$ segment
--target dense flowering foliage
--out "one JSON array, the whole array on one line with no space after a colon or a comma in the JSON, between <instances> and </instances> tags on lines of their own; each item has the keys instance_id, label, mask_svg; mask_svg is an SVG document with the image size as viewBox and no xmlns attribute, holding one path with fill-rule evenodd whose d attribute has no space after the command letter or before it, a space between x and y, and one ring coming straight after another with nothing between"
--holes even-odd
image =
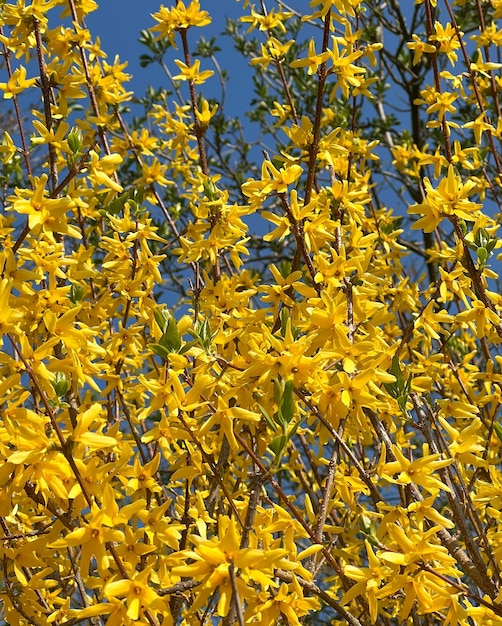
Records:
<instances>
[{"instance_id":1,"label":"dense flowering foliage","mask_svg":"<svg viewBox=\"0 0 502 626\"><path fill-rule=\"evenodd\" d=\"M248 62L254 93L247 126L224 111L226 74L215 41L200 35L225 3L173 2L158 7L141 39L148 49L142 64L161 63L169 85L136 97L129 89L126 61L108 58L86 26L86 17L99 7L94 0L6 0L0 3L2 127L0 139L0 589L2 622L11 626L74 625L317 624L398 624L493 625L502 623L502 300L499 278L502 160L501 84L502 4L499 0L418 0L414 3L312 0L300 11L281 2L242 3L241 20L228 23L226 33ZM224 90L220 100L206 96L206 83L219 77ZM256 145L244 133L259 128Z\"/></svg>"}]
</instances>

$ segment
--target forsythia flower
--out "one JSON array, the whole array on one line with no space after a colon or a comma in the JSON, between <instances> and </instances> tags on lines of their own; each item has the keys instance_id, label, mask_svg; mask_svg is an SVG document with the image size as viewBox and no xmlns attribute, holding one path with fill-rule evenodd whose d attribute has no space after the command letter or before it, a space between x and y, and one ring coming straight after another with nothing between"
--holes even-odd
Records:
<instances>
[{"instance_id":1,"label":"forsythia flower","mask_svg":"<svg viewBox=\"0 0 502 626\"><path fill-rule=\"evenodd\" d=\"M362 87L363 81L358 75L366 73L366 68L355 65L353 62L362 56L363 52L359 50L352 52L349 51L348 47L343 47L341 55L337 42L333 37L333 47L327 51L332 62L332 66L329 71L336 76L337 81L334 89L329 97L333 98L338 88L340 88L344 96L348 98L350 87Z\"/></svg>"},{"instance_id":2,"label":"forsythia flower","mask_svg":"<svg viewBox=\"0 0 502 626\"><path fill-rule=\"evenodd\" d=\"M368 557L368 567L362 568L350 565L344 566L344 574L357 582L345 594L342 600L342 604L347 604L354 598L360 595L369 603L371 623L375 623L378 611L378 592L382 582L386 580L396 571L384 564L375 554L368 541L366 539L365 544Z\"/></svg>"},{"instance_id":3,"label":"forsythia flower","mask_svg":"<svg viewBox=\"0 0 502 626\"><path fill-rule=\"evenodd\" d=\"M55 133L53 130L49 131L39 120L34 120L33 125L41 137L33 137L31 140L32 143L37 145L46 143L51 144L55 147L60 149L69 150L68 146L64 139L66 137L69 127L68 123L60 122Z\"/></svg>"},{"instance_id":4,"label":"forsythia flower","mask_svg":"<svg viewBox=\"0 0 502 626\"><path fill-rule=\"evenodd\" d=\"M252 7L250 16L241 16L240 21L244 23L248 22L252 24L247 31L251 33L254 28L258 27L260 31L270 32L272 29L277 28L286 33L286 28L284 24L284 21L293 16L294 12L277 11L273 8L263 14L258 13Z\"/></svg>"},{"instance_id":5,"label":"forsythia flower","mask_svg":"<svg viewBox=\"0 0 502 626\"><path fill-rule=\"evenodd\" d=\"M459 39L463 36L463 32L459 30L458 33L454 27L448 22L445 27L439 22L436 21L434 25L435 33L430 36L429 40L437 43L439 52L445 53L452 65L454 65L458 57L455 51L460 48L460 43Z\"/></svg>"},{"instance_id":6,"label":"forsythia flower","mask_svg":"<svg viewBox=\"0 0 502 626\"><path fill-rule=\"evenodd\" d=\"M124 596L127 609L126 616L133 620L138 620L143 611L150 609L154 611L159 611L166 610L166 601L157 594L148 584L152 573L151 568L148 568L136 574L132 579L115 580L108 583L104 589L104 596L110 599L120 596Z\"/></svg>"},{"instance_id":7,"label":"forsythia flower","mask_svg":"<svg viewBox=\"0 0 502 626\"><path fill-rule=\"evenodd\" d=\"M394 445L392 449L397 461L388 462L382 465L381 470L381 476L390 482L397 484L404 485L413 483L422 487L431 493L437 493L439 489L446 491L450 491L449 487L433 475L434 470L448 466L455 461L451 458L441 459L439 454L428 455L427 445L424 445L423 456L414 461L406 458L400 450ZM398 474L396 479L392 476Z\"/></svg>"},{"instance_id":8,"label":"forsythia flower","mask_svg":"<svg viewBox=\"0 0 502 626\"><path fill-rule=\"evenodd\" d=\"M436 48L434 45L421 41L419 37L416 34L412 34L413 41L407 43L408 49L412 50L414 54L412 62L415 66L421 59L423 54L430 54L436 52Z\"/></svg>"},{"instance_id":9,"label":"forsythia flower","mask_svg":"<svg viewBox=\"0 0 502 626\"><path fill-rule=\"evenodd\" d=\"M474 221L476 213L481 205L470 200L469 195L476 186L475 182L468 180L464 183L456 172L454 166L450 164L447 177L440 180L438 187L434 189L428 178L424 178L425 194L424 202L413 205L408 209L408 213L423 215L420 219L413 224L412 228L421 229L425 232L432 232L439 224L444 217L453 216L469 221Z\"/></svg>"},{"instance_id":10,"label":"forsythia flower","mask_svg":"<svg viewBox=\"0 0 502 626\"><path fill-rule=\"evenodd\" d=\"M190 67L179 60L175 59L175 63L181 71L180 74L173 76L173 80L187 80L192 82L197 85L202 84L215 73L212 70L200 71L200 60L196 59Z\"/></svg>"},{"instance_id":11,"label":"forsythia flower","mask_svg":"<svg viewBox=\"0 0 502 626\"><path fill-rule=\"evenodd\" d=\"M301 570L308 578L308 573L297 563L288 561L286 549L278 548L266 550L258 548L240 548L240 538L235 519L220 515L219 522L219 539L205 540L201 537L193 536L196 545L193 549L173 554L170 559L175 563L181 561L185 562L172 568L172 574L191 578L202 582L202 589L196 604L197 609L215 588L219 590L218 613L221 617L227 616L230 606L232 594L231 569L240 570L242 575L236 580L238 590L242 598L250 598L250 588L245 586L244 581L253 581L265 589L276 586L273 574L274 568Z\"/></svg>"},{"instance_id":12,"label":"forsythia flower","mask_svg":"<svg viewBox=\"0 0 502 626\"><path fill-rule=\"evenodd\" d=\"M7 83L0 83L0 88L4 93L4 99L10 99L15 95L19 94L31 87L36 83L37 78L26 79L26 74L27 72L25 67L22 66L13 72Z\"/></svg>"},{"instance_id":13,"label":"forsythia flower","mask_svg":"<svg viewBox=\"0 0 502 626\"><path fill-rule=\"evenodd\" d=\"M293 61L290 65L294 68L303 67L308 67L308 74L312 74L316 72L318 67L323 63L326 62L329 57L329 53L326 51L317 55L315 48L315 42L313 38L309 42L308 54L307 58Z\"/></svg>"},{"instance_id":14,"label":"forsythia flower","mask_svg":"<svg viewBox=\"0 0 502 626\"><path fill-rule=\"evenodd\" d=\"M171 45L176 47L174 38L176 31L183 29L187 29L193 26L200 27L207 25L211 23L211 19L207 11L200 10L200 4L197 0L192 0L187 7L181 0L178 0L175 6L169 9L161 5L159 11L151 15L158 22L157 26L151 28L151 32L159 32L157 38L166 37L170 40Z\"/></svg>"},{"instance_id":15,"label":"forsythia flower","mask_svg":"<svg viewBox=\"0 0 502 626\"><path fill-rule=\"evenodd\" d=\"M9 163L13 158L17 151L16 147L14 143L10 134L6 131L4 131L4 137L0 146L0 153L2 162L5 164Z\"/></svg>"},{"instance_id":16,"label":"forsythia flower","mask_svg":"<svg viewBox=\"0 0 502 626\"><path fill-rule=\"evenodd\" d=\"M79 239L80 233L75 228L69 225L66 219L66 213L75 206L70 197L49 198L46 189L48 175L44 174L40 177L34 179L34 191L15 189L15 195L9 197L9 209L17 213L27 215L29 228L36 234L42 232L52 238L51 233L67 233Z\"/></svg>"}]
</instances>

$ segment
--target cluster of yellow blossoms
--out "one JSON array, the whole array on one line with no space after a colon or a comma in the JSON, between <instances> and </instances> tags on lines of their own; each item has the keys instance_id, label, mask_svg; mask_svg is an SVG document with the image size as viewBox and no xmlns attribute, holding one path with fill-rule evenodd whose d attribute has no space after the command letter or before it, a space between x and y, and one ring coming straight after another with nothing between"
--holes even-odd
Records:
<instances>
[{"instance_id":1,"label":"cluster of yellow blossoms","mask_svg":"<svg viewBox=\"0 0 502 626\"><path fill-rule=\"evenodd\" d=\"M391 207L377 192L381 154L377 139L362 131L360 112L375 104L384 122L383 95L374 93L386 60L381 25L371 28L379 10L360 0L311 0L309 13L244 3L241 21L261 38L250 68L279 77L283 97L268 114L285 133L275 153L264 152L259 173L239 186L240 203L234 202L225 178L213 171L206 136L219 108L202 96L201 87L212 74L204 59L191 60L195 27L205 28L212 20L197 0L173 2L153 13L152 37L177 50L172 79L187 101L152 106L144 128L131 128L120 106L131 101L125 62L109 62L85 25L85 17L99 6L94 0L7 0L0 3L1 94L15 121L1 134L0 297L0 620L12 626L72 625L307 624L415 624L486 625L502 623L502 429L499 409L502 402L502 297L496 288L502 129L499 100L500 66L489 58L502 43L500 0L479 1L479 31L467 45L461 20L473 19L465 2L457 1L446 24L434 0L416 1L415 15L423 15L427 33L409 33L401 48L409 70L433 83L416 91L411 103L437 144L430 146L411 133L398 142L387 127L393 170L388 175L411 194L412 229L424 232L424 244L411 241L405 207ZM159 294L171 277L165 267L174 257L193 300L174 310ZM314 110L304 115L291 76L314 86ZM259 241L268 268L260 267L251 247L266 223L268 231ZM292 23L299 40L304 27L309 41L295 59ZM462 101L477 114L460 122ZM410 251L424 262L418 270ZM27 116L27 102L39 102Z\"/></svg>"}]
</instances>

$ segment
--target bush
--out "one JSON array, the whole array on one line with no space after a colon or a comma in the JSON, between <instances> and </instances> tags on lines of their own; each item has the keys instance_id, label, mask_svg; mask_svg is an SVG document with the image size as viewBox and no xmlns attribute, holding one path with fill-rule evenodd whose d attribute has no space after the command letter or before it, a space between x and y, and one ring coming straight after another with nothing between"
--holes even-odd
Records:
<instances>
[{"instance_id":1,"label":"bush","mask_svg":"<svg viewBox=\"0 0 502 626\"><path fill-rule=\"evenodd\" d=\"M140 64L165 69L166 87L151 86L141 97L128 91L125 62L108 59L85 26L85 17L98 7L92 0L22 0L0 3L3 91L0 317L0 510L3 619L5 624L240 624L501 624L500 576L502 565L501 381L502 299L498 282L502 120L500 101L501 0L364 3L360 0L313 0L303 13L279 1L274 8L243 3L241 20L229 20L223 35L250 65L246 80L253 98L236 113L225 106L229 77L219 39L199 36L212 18L196 1L161 6L140 38L146 49ZM205 83L214 75L221 87L221 98Z\"/></svg>"}]
</instances>

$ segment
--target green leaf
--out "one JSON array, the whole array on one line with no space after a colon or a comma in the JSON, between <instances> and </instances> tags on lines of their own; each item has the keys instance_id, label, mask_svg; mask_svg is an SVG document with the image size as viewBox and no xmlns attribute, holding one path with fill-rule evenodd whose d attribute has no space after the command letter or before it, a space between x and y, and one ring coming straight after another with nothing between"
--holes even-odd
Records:
<instances>
[{"instance_id":1,"label":"green leaf","mask_svg":"<svg viewBox=\"0 0 502 626\"><path fill-rule=\"evenodd\" d=\"M72 283L70 289L70 293L69 297L71 302L75 305L81 300L84 294L84 288L80 285L76 283Z\"/></svg>"},{"instance_id":2,"label":"green leaf","mask_svg":"<svg viewBox=\"0 0 502 626\"><path fill-rule=\"evenodd\" d=\"M99 209L99 214L104 217L108 215L118 215L123 208L125 203L129 198L128 192L124 192L115 198L108 204Z\"/></svg>"},{"instance_id":3,"label":"green leaf","mask_svg":"<svg viewBox=\"0 0 502 626\"><path fill-rule=\"evenodd\" d=\"M294 383L292 379L285 382L281 398L279 403L278 414L279 423L284 426L286 426L292 421L295 412L294 391Z\"/></svg>"},{"instance_id":4,"label":"green leaf","mask_svg":"<svg viewBox=\"0 0 502 626\"><path fill-rule=\"evenodd\" d=\"M377 530L376 526L375 521L366 515L362 515L359 521L359 525L363 534L364 534L370 543L374 545L378 545L378 540L376 532Z\"/></svg>"},{"instance_id":5,"label":"green leaf","mask_svg":"<svg viewBox=\"0 0 502 626\"><path fill-rule=\"evenodd\" d=\"M286 435L281 435L274 438L269 445L269 449L275 454L274 465L278 466L282 458L283 454L288 442L288 439Z\"/></svg>"},{"instance_id":6,"label":"green leaf","mask_svg":"<svg viewBox=\"0 0 502 626\"><path fill-rule=\"evenodd\" d=\"M82 134L80 130L73 128L68 135L67 139L68 145L73 155L77 155L81 153L83 142Z\"/></svg>"},{"instance_id":7,"label":"green leaf","mask_svg":"<svg viewBox=\"0 0 502 626\"><path fill-rule=\"evenodd\" d=\"M160 344L150 343L152 344L148 344L149 349L155 354L164 360L167 360L170 352L166 347Z\"/></svg>"},{"instance_id":8,"label":"green leaf","mask_svg":"<svg viewBox=\"0 0 502 626\"><path fill-rule=\"evenodd\" d=\"M285 307L283 308L282 308L280 312L281 328L281 337L285 337L287 329L287 325L290 318L289 310Z\"/></svg>"},{"instance_id":9,"label":"green leaf","mask_svg":"<svg viewBox=\"0 0 502 626\"><path fill-rule=\"evenodd\" d=\"M283 393L284 387L284 382L283 380L275 379L274 382L274 399L278 406L280 404Z\"/></svg>"},{"instance_id":10,"label":"green leaf","mask_svg":"<svg viewBox=\"0 0 502 626\"><path fill-rule=\"evenodd\" d=\"M289 329L294 339L298 338L300 334L300 330L292 324L289 308L285 307L281 309L280 314L281 326L280 333L282 337L285 337L288 329L289 324Z\"/></svg>"},{"instance_id":11,"label":"green leaf","mask_svg":"<svg viewBox=\"0 0 502 626\"><path fill-rule=\"evenodd\" d=\"M277 427L274 421L266 410L262 405L258 404L258 406L267 423L272 430L273 432L277 432Z\"/></svg>"},{"instance_id":12,"label":"green leaf","mask_svg":"<svg viewBox=\"0 0 502 626\"><path fill-rule=\"evenodd\" d=\"M486 248L484 247L478 247L476 251L477 256L481 266L484 266L485 263L488 258L488 252Z\"/></svg>"},{"instance_id":13,"label":"green leaf","mask_svg":"<svg viewBox=\"0 0 502 626\"><path fill-rule=\"evenodd\" d=\"M179 351L179 354L182 355L186 353L191 348L198 343L195 341L191 341L189 342L185 342Z\"/></svg>"},{"instance_id":14,"label":"green leaf","mask_svg":"<svg viewBox=\"0 0 502 626\"><path fill-rule=\"evenodd\" d=\"M182 345L182 342L175 318L173 317L169 317L167 329L163 336L166 341L165 345L171 348L170 352L174 352L178 353Z\"/></svg>"},{"instance_id":15,"label":"green leaf","mask_svg":"<svg viewBox=\"0 0 502 626\"><path fill-rule=\"evenodd\" d=\"M494 422L494 429L497 436L502 443L502 427L498 422Z\"/></svg>"},{"instance_id":16,"label":"green leaf","mask_svg":"<svg viewBox=\"0 0 502 626\"><path fill-rule=\"evenodd\" d=\"M301 423L301 419L294 424L294 425L289 431L287 435L288 439L288 441L291 440L296 433Z\"/></svg>"},{"instance_id":17,"label":"green leaf","mask_svg":"<svg viewBox=\"0 0 502 626\"><path fill-rule=\"evenodd\" d=\"M154 316L157 323L162 333L165 333L168 327L169 321L171 317L170 313L166 307L159 307L154 310Z\"/></svg>"},{"instance_id":18,"label":"green leaf","mask_svg":"<svg viewBox=\"0 0 502 626\"><path fill-rule=\"evenodd\" d=\"M220 195L216 187L211 179L205 179L203 183L203 188L206 196L209 201L213 201L218 200Z\"/></svg>"},{"instance_id":19,"label":"green leaf","mask_svg":"<svg viewBox=\"0 0 502 626\"><path fill-rule=\"evenodd\" d=\"M392 364L390 370L389 368L389 373L393 375L396 379L396 381L392 383L384 383L384 386L387 391L392 397L397 399L403 393L405 385L404 378L400 366L399 358L396 354L392 360Z\"/></svg>"},{"instance_id":20,"label":"green leaf","mask_svg":"<svg viewBox=\"0 0 502 626\"><path fill-rule=\"evenodd\" d=\"M58 398L63 397L68 391L70 387L70 381L68 381L64 373L60 372L55 372L55 380L52 381L52 385Z\"/></svg>"},{"instance_id":21,"label":"green leaf","mask_svg":"<svg viewBox=\"0 0 502 626\"><path fill-rule=\"evenodd\" d=\"M291 262L287 260L282 260L278 268L281 275L284 279L288 278L292 272L292 264ZM282 165L278 165L279 168Z\"/></svg>"},{"instance_id":22,"label":"green leaf","mask_svg":"<svg viewBox=\"0 0 502 626\"><path fill-rule=\"evenodd\" d=\"M140 60L139 62L141 67L144 68L146 67L155 61L155 59L149 55L145 54L141 54L139 58Z\"/></svg>"},{"instance_id":23,"label":"green leaf","mask_svg":"<svg viewBox=\"0 0 502 626\"><path fill-rule=\"evenodd\" d=\"M199 322L196 327L195 330L189 329L188 332L203 348L205 352L209 354L211 352L211 348L214 337L218 334L218 330L213 333L212 334L208 318L201 323Z\"/></svg>"},{"instance_id":24,"label":"green leaf","mask_svg":"<svg viewBox=\"0 0 502 626\"><path fill-rule=\"evenodd\" d=\"M411 389L411 385L413 377L414 376L410 373L407 380L406 384L404 388L403 393L406 397L409 395Z\"/></svg>"}]
</instances>

